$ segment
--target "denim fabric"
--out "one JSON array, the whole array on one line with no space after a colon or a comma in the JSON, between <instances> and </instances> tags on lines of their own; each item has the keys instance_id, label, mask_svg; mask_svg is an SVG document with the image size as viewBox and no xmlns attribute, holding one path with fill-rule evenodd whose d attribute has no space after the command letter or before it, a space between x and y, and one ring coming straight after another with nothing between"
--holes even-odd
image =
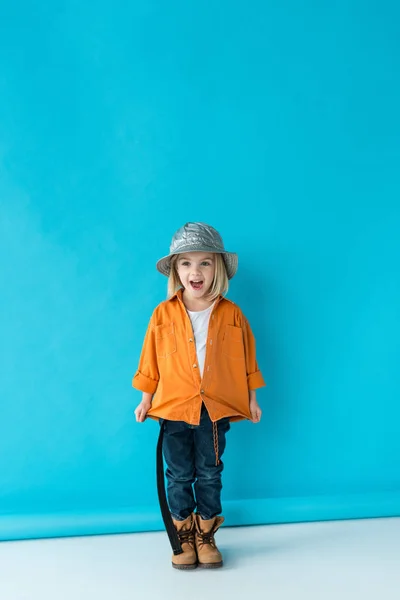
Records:
<instances>
[{"instance_id":1,"label":"denim fabric","mask_svg":"<svg viewBox=\"0 0 400 600\"><path fill-rule=\"evenodd\" d=\"M221 458L225 449L226 441L225 436L230 428L229 418L222 419L217 422L218 434L218 455L221 463L216 466L216 458L212 422L203 404L199 426L189 425L185 422L164 420L164 432L163 451L166 464L167 492L169 507L173 518L177 520L184 520L197 508L197 513L204 519L210 519L222 513L221 500L223 462Z\"/></svg>"}]
</instances>

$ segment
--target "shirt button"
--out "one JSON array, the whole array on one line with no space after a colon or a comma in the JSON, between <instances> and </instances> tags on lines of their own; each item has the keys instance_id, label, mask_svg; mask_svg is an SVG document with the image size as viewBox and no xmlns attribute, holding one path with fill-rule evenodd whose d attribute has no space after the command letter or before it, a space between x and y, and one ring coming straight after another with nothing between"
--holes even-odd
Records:
<instances>
[{"instance_id":1,"label":"shirt button","mask_svg":"<svg viewBox=\"0 0 400 600\"><path fill-rule=\"evenodd\" d=\"M194 363L193 368L197 368L197 364L195 364Z\"/></svg>"},{"instance_id":2,"label":"shirt button","mask_svg":"<svg viewBox=\"0 0 400 600\"><path fill-rule=\"evenodd\" d=\"M204 394L205 393L204 390L201 390L201 393Z\"/></svg>"},{"instance_id":3,"label":"shirt button","mask_svg":"<svg viewBox=\"0 0 400 600\"><path fill-rule=\"evenodd\" d=\"M193 339L191 338L190 337L189 342L193 342Z\"/></svg>"}]
</instances>

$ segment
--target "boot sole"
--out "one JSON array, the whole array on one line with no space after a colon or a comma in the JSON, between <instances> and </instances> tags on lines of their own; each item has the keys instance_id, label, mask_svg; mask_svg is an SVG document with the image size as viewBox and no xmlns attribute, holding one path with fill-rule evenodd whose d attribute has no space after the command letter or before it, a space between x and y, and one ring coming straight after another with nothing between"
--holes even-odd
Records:
<instances>
[{"instance_id":1,"label":"boot sole","mask_svg":"<svg viewBox=\"0 0 400 600\"><path fill-rule=\"evenodd\" d=\"M178 564L172 563L172 567L175 569L180 570L192 570L196 569L198 565L197 563L191 564Z\"/></svg>"},{"instance_id":2,"label":"boot sole","mask_svg":"<svg viewBox=\"0 0 400 600\"><path fill-rule=\"evenodd\" d=\"M214 569L223 567L223 561L221 561L217 563L198 563L198 567L200 568L207 569Z\"/></svg>"}]
</instances>

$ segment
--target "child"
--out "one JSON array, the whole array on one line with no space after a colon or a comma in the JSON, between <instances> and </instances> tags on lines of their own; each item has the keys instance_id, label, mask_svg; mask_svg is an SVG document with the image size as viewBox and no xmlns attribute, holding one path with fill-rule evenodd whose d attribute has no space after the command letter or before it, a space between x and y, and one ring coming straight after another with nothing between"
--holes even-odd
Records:
<instances>
[{"instance_id":1,"label":"child","mask_svg":"<svg viewBox=\"0 0 400 600\"><path fill-rule=\"evenodd\" d=\"M173 556L172 565L176 569L217 568L223 565L222 557L215 543L214 535L223 522L221 502L221 477L223 466L221 459L225 448L225 437L232 421L248 419L255 423L261 420L261 410L257 402L255 390L265 385L256 361L255 341L248 322L238 306L224 297L228 289L228 282L236 273L238 261L237 255L225 251L222 239L215 229L203 223L187 223L175 233L170 248L170 254L157 262L157 269L169 277L168 299L157 306L150 320L143 346L138 370L133 379L133 386L143 392L142 401L135 410L136 420L141 423L148 417L159 420L163 431L162 447L167 467L166 472L169 510L168 517L173 522L182 552Z\"/></svg>"}]
</instances>

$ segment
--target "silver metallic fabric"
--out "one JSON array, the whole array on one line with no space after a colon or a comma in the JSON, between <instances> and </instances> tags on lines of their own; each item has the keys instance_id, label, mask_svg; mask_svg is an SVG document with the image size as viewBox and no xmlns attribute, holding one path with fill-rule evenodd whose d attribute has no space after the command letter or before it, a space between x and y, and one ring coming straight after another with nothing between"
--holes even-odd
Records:
<instances>
[{"instance_id":1,"label":"silver metallic fabric","mask_svg":"<svg viewBox=\"0 0 400 600\"><path fill-rule=\"evenodd\" d=\"M203 252L218 253L223 255L228 277L230 279L235 275L238 265L238 258L236 253L227 252L224 247L223 241L219 233L212 227L204 223L196 222L189 222L175 232L170 247L170 254L160 259L157 263L157 269L164 275L169 276L170 272L170 262L173 255L194 252Z\"/></svg>"}]
</instances>

